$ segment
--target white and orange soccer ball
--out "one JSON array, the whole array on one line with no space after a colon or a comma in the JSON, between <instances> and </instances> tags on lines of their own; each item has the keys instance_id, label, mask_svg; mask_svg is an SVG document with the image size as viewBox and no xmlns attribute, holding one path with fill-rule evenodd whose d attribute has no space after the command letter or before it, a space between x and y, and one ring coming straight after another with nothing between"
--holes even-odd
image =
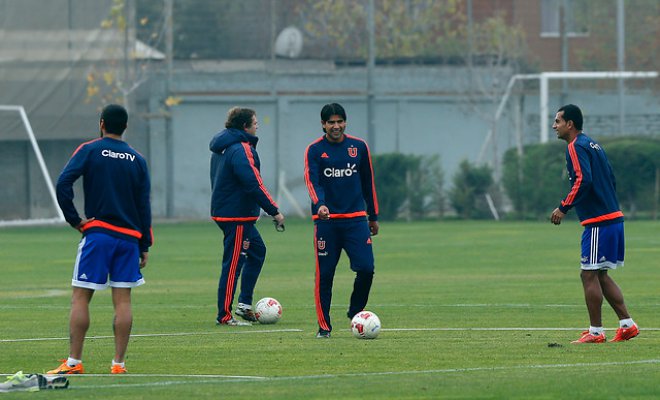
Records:
<instances>
[{"instance_id":1,"label":"white and orange soccer ball","mask_svg":"<svg viewBox=\"0 0 660 400\"><path fill-rule=\"evenodd\" d=\"M374 339L378 336L381 329L381 321L375 313L368 311L361 311L352 318L351 325L351 329L354 336L360 339Z\"/></svg>"},{"instance_id":2,"label":"white and orange soccer ball","mask_svg":"<svg viewBox=\"0 0 660 400\"><path fill-rule=\"evenodd\" d=\"M274 324L278 322L282 315L282 307L280 303L274 298L267 297L263 298L256 303L255 310L255 315L259 323L264 324Z\"/></svg>"}]
</instances>

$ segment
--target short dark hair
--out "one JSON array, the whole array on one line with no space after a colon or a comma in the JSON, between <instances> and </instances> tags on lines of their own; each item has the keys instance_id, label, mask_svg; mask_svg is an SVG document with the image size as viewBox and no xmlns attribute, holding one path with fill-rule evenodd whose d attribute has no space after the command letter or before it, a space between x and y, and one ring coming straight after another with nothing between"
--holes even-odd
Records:
<instances>
[{"instance_id":1,"label":"short dark hair","mask_svg":"<svg viewBox=\"0 0 660 400\"><path fill-rule=\"evenodd\" d=\"M102 110L100 118L104 123L105 131L112 134L122 135L125 130L127 126L128 117L128 113L126 109L122 106L117 104L109 104Z\"/></svg>"},{"instance_id":2,"label":"short dark hair","mask_svg":"<svg viewBox=\"0 0 660 400\"><path fill-rule=\"evenodd\" d=\"M582 131L583 127L583 115L581 109L577 106L573 104L568 104L559 108L558 112L563 112L563 119L566 121L573 121L574 126L578 131Z\"/></svg>"},{"instance_id":3,"label":"short dark hair","mask_svg":"<svg viewBox=\"0 0 660 400\"><path fill-rule=\"evenodd\" d=\"M226 128L231 128L243 130L247 127L251 126L253 121L252 120L256 113L254 110L246 108L238 107L233 107L228 111L227 118L225 125Z\"/></svg>"},{"instance_id":4,"label":"short dark hair","mask_svg":"<svg viewBox=\"0 0 660 400\"><path fill-rule=\"evenodd\" d=\"M322 122L327 122L332 115L338 115L342 117L345 122L347 120L346 113L344 109L340 104L336 103L331 103L323 106L321 113L321 118Z\"/></svg>"}]
</instances>

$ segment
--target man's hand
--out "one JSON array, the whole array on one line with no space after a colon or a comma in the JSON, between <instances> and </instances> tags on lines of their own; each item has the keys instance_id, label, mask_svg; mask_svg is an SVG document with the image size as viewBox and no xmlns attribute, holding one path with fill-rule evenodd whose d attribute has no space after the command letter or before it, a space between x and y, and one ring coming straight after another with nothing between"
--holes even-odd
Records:
<instances>
[{"instance_id":1,"label":"man's hand","mask_svg":"<svg viewBox=\"0 0 660 400\"><path fill-rule=\"evenodd\" d=\"M379 225L377 221L369 221L368 223L371 234L373 236L377 235L379 230Z\"/></svg>"},{"instance_id":2,"label":"man's hand","mask_svg":"<svg viewBox=\"0 0 660 400\"><path fill-rule=\"evenodd\" d=\"M146 267L148 260L148 252L141 252L140 257L140 265L139 263L140 269Z\"/></svg>"},{"instance_id":3,"label":"man's hand","mask_svg":"<svg viewBox=\"0 0 660 400\"><path fill-rule=\"evenodd\" d=\"M279 213L274 216L273 217L273 221L275 225L276 230L280 232L284 231L284 222L285 218L283 214Z\"/></svg>"},{"instance_id":4,"label":"man's hand","mask_svg":"<svg viewBox=\"0 0 660 400\"><path fill-rule=\"evenodd\" d=\"M83 231L83 227L88 223L96 219L93 216L92 218L86 219L82 219L80 223L76 226L73 228L79 231L81 234Z\"/></svg>"},{"instance_id":5,"label":"man's hand","mask_svg":"<svg viewBox=\"0 0 660 400\"><path fill-rule=\"evenodd\" d=\"M330 213L328 208L324 205L323 205L319 207L317 214L318 215L320 219L325 220L329 219Z\"/></svg>"},{"instance_id":6,"label":"man's hand","mask_svg":"<svg viewBox=\"0 0 660 400\"><path fill-rule=\"evenodd\" d=\"M551 222L556 225L558 225L562 222L561 221L566 214L559 210L559 208L556 208L552 213L550 217Z\"/></svg>"}]
</instances>

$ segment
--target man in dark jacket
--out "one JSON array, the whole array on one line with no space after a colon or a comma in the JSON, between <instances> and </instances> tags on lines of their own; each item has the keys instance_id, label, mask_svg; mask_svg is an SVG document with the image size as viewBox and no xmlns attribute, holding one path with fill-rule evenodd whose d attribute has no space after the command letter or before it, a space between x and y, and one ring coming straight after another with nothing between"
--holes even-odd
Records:
<instances>
[{"instance_id":1,"label":"man in dark jacket","mask_svg":"<svg viewBox=\"0 0 660 400\"><path fill-rule=\"evenodd\" d=\"M50 374L80 374L84 372L82 361L83 345L90 322L89 305L95 292L111 286L114 309L113 329L115 337L115 354L110 371L114 374L127 373L124 362L132 324L131 289L145 283L141 271L147 264L149 248L152 244L150 193L150 181L146 160L122 139L127 126L128 114L123 106L111 104L102 109L99 124L102 137L82 144L75 151L59 177L57 184L57 199L67 222L82 234L74 267L72 282L73 287L70 318L70 356L57 368L46 372ZM80 216L74 204L74 184L81 176L83 180L84 216Z\"/></svg>"},{"instance_id":2,"label":"man in dark jacket","mask_svg":"<svg viewBox=\"0 0 660 400\"><path fill-rule=\"evenodd\" d=\"M369 149L365 141L345 133L347 116L344 108L338 102L324 105L321 111L321 124L324 134L309 145L305 153L305 180L311 200L311 211L314 224L314 235L316 266L315 301L319 328L316 338L330 338L332 328L330 313L334 275L342 250L348 255L351 268L356 274L346 316L351 319L366 307L374 276L374 259L371 236L377 235L379 230L378 217L378 207L373 168Z\"/></svg>"},{"instance_id":3,"label":"man in dark jacket","mask_svg":"<svg viewBox=\"0 0 660 400\"><path fill-rule=\"evenodd\" d=\"M604 150L600 144L582 132L583 116L579 107L571 104L559 108L552 128L557 132L558 138L567 142L566 158L569 177L572 183L571 190L552 213L550 218L552 223L559 225L568 211L574 207L584 229L582 237L581 275L586 303L590 320L590 328L572 343L602 343L606 341L602 321L601 308L604 297L618 316L620 326L611 342L616 342L630 340L639 334L639 329L628 312L621 289L607 272L624 265L624 216L620 209L616 194L615 178Z\"/></svg>"},{"instance_id":4,"label":"man in dark jacket","mask_svg":"<svg viewBox=\"0 0 660 400\"><path fill-rule=\"evenodd\" d=\"M241 285L236 314L248 321L256 321L255 315L252 309L253 292L265 259L266 247L255 225L261 209L273 217L278 226L283 226L284 217L278 210L278 206L264 185L260 173L260 161L256 151L258 122L255 111L247 108L235 107L229 110L224 130L215 135L209 145L212 152L210 173L212 194L211 203L211 215L224 234L224 249L221 274L218 289L218 310L217 323L231 326L250 325L250 322L239 321L232 317L231 310L238 277L241 276Z\"/></svg>"}]
</instances>

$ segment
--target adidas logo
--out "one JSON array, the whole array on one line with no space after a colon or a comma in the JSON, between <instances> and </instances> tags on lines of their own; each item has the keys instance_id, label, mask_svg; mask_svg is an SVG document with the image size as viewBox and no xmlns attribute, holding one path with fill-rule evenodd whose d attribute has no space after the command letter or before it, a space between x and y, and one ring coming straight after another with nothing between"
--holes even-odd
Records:
<instances>
[{"instance_id":1,"label":"adidas logo","mask_svg":"<svg viewBox=\"0 0 660 400\"><path fill-rule=\"evenodd\" d=\"M79 276L79 279L83 280L87 280L88 278L84 272L83 274Z\"/></svg>"},{"instance_id":2,"label":"adidas logo","mask_svg":"<svg viewBox=\"0 0 660 400\"><path fill-rule=\"evenodd\" d=\"M321 158L329 158L329 157L325 151L323 154L322 152Z\"/></svg>"},{"instance_id":3,"label":"adidas logo","mask_svg":"<svg viewBox=\"0 0 660 400\"><path fill-rule=\"evenodd\" d=\"M603 262L606 261L606 257L604 256L602 256L599 260L599 262Z\"/></svg>"}]
</instances>

